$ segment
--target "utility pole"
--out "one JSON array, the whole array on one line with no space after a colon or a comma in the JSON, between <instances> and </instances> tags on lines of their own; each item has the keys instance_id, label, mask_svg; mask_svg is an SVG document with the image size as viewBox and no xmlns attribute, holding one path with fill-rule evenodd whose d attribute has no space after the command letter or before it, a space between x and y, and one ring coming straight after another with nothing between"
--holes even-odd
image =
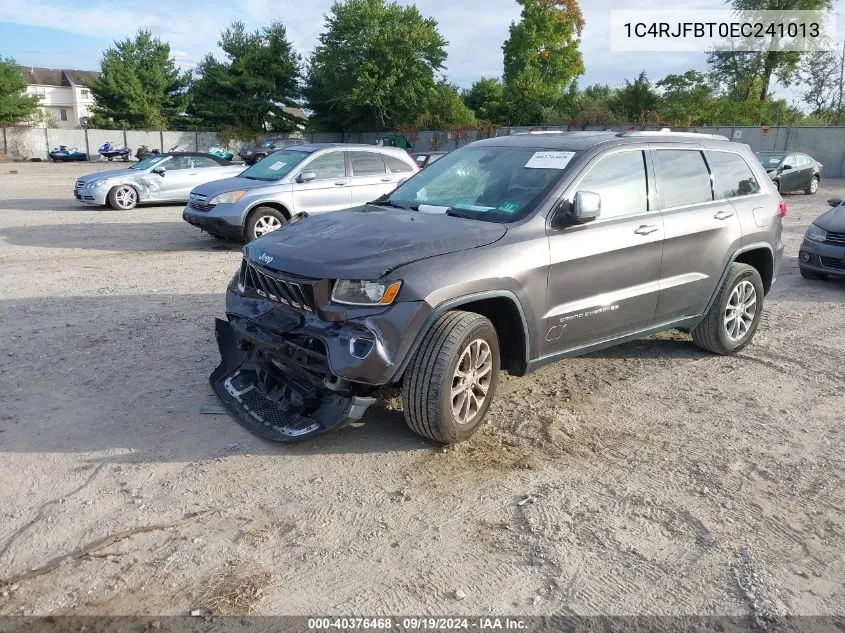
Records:
<instances>
[{"instance_id":1,"label":"utility pole","mask_svg":"<svg viewBox=\"0 0 845 633\"><path fill-rule=\"evenodd\" d=\"M843 46L842 53L840 56L840 67L839 90L837 109L837 120L841 115L842 111L843 93L843 82L845 79L845 42L843 42Z\"/></svg>"}]
</instances>

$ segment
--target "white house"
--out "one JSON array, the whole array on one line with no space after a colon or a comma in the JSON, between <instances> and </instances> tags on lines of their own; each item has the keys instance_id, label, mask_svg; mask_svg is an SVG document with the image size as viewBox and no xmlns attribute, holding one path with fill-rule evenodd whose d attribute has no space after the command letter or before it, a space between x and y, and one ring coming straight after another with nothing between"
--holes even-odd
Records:
<instances>
[{"instance_id":1,"label":"white house","mask_svg":"<svg viewBox=\"0 0 845 633\"><path fill-rule=\"evenodd\" d=\"M84 82L99 78L100 72L65 69L52 69L24 66L19 67L27 83L26 94L39 96L40 107L44 114L40 127L81 128L89 116L95 100L89 89L84 86Z\"/></svg>"}]
</instances>

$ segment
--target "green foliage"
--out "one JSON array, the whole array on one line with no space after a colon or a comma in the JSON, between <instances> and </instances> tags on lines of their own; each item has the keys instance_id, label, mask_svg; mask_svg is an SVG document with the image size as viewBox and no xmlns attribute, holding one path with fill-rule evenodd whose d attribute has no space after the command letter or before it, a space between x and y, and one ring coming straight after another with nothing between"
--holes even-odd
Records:
<instances>
[{"instance_id":1,"label":"green foliage","mask_svg":"<svg viewBox=\"0 0 845 633\"><path fill-rule=\"evenodd\" d=\"M252 33L246 32L244 24L237 21L221 33L219 44L227 59L222 63L209 54L202 60L197 69L199 77L191 89L192 104L189 112L200 124L235 136L254 137L263 131L289 132L295 130L300 121L285 111L283 106L295 106L300 95L300 58L289 41L284 24L277 22Z\"/></svg>"},{"instance_id":2,"label":"green foliage","mask_svg":"<svg viewBox=\"0 0 845 633\"><path fill-rule=\"evenodd\" d=\"M149 31L140 30L134 38L115 42L114 46L105 51L101 63L102 76L88 84L96 101L90 127L116 128L125 127L140 129L163 129L178 119L187 102L185 90L190 81L190 74L179 70L170 54L170 45L152 36Z\"/></svg>"},{"instance_id":3,"label":"green foliage","mask_svg":"<svg viewBox=\"0 0 845 633\"><path fill-rule=\"evenodd\" d=\"M385 129L411 125L421 113L421 104L429 104L436 89L434 76L446 59L446 42L438 32L436 20L423 17L415 6L404 6L383 0L342 0L334 3L325 19L325 29L309 62L304 93L309 107L313 112L311 123L316 129L350 131Z\"/></svg>"},{"instance_id":4,"label":"green foliage","mask_svg":"<svg viewBox=\"0 0 845 633\"><path fill-rule=\"evenodd\" d=\"M435 87L425 113L421 114L415 122L414 127L422 129L473 128L477 122L473 112L462 99L456 86L442 79Z\"/></svg>"},{"instance_id":5,"label":"green foliage","mask_svg":"<svg viewBox=\"0 0 845 633\"><path fill-rule=\"evenodd\" d=\"M578 39L584 27L584 19L576 0L517 0L522 7L520 22L510 24L509 36L503 45L504 59L504 97L509 123L520 125L543 123L548 114L559 109L566 90L578 76L584 73L584 64L578 45Z\"/></svg>"},{"instance_id":6,"label":"green foliage","mask_svg":"<svg viewBox=\"0 0 845 633\"><path fill-rule=\"evenodd\" d=\"M470 89L462 92L462 98L467 107L472 110L477 118L497 124L506 123L504 101L504 89L502 83L496 78L482 77L474 83Z\"/></svg>"},{"instance_id":7,"label":"green foliage","mask_svg":"<svg viewBox=\"0 0 845 633\"><path fill-rule=\"evenodd\" d=\"M642 71L634 82L626 81L625 86L618 91L614 98L613 109L624 121L636 123L644 123L649 114L657 107L659 98L652 88L644 70Z\"/></svg>"},{"instance_id":8,"label":"green foliage","mask_svg":"<svg viewBox=\"0 0 845 633\"><path fill-rule=\"evenodd\" d=\"M660 98L659 111L665 122L673 126L684 127L699 125L713 125L719 123L712 118L714 110L715 90L706 75L698 71L691 70L681 74L671 74L656 83L657 88L663 92Z\"/></svg>"},{"instance_id":9,"label":"green foliage","mask_svg":"<svg viewBox=\"0 0 845 633\"><path fill-rule=\"evenodd\" d=\"M15 61L10 58L0 59L0 125L18 125L30 121L37 112L39 103L38 97L24 95L27 84Z\"/></svg>"}]
</instances>

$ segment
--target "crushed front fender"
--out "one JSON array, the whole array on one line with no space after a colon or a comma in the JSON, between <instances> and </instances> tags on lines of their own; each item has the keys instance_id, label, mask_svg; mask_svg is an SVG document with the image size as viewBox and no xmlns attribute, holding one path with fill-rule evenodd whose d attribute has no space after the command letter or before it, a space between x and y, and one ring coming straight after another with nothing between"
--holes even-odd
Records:
<instances>
[{"instance_id":1,"label":"crushed front fender","mask_svg":"<svg viewBox=\"0 0 845 633\"><path fill-rule=\"evenodd\" d=\"M211 385L223 405L236 421L254 434L267 439L283 442L294 442L306 440L360 419L375 398L334 392L329 389L317 389L297 379L296 375L286 372L284 367L255 348L244 349L239 343L239 337L229 322L216 319L216 335L222 361L210 376Z\"/></svg>"}]
</instances>

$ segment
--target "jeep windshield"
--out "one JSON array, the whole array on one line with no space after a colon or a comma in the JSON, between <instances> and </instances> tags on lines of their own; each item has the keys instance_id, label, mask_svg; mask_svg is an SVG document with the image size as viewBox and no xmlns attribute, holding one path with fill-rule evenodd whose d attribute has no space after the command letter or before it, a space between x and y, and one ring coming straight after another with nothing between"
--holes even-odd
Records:
<instances>
[{"instance_id":1,"label":"jeep windshield","mask_svg":"<svg viewBox=\"0 0 845 633\"><path fill-rule=\"evenodd\" d=\"M256 163L240 174L241 178L265 181L275 181L279 180L288 174L293 168L307 157L309 153L300 151L286 150L276 152Z\"/></svg>"},{"instance_id":2,"label":"jeep windshield","mask_svg":"<svg viewBox=\"0 0 845 633\"><path fill-rule=\"evenodd\" d=\"M530 214L561 177L565 168L574 156L575 152L521 147L467 147L447 154L395 190L385 202L391 206L403 207L423 212L440 213L499 223L515 222Z\"/></svg>"}]
</instances>

